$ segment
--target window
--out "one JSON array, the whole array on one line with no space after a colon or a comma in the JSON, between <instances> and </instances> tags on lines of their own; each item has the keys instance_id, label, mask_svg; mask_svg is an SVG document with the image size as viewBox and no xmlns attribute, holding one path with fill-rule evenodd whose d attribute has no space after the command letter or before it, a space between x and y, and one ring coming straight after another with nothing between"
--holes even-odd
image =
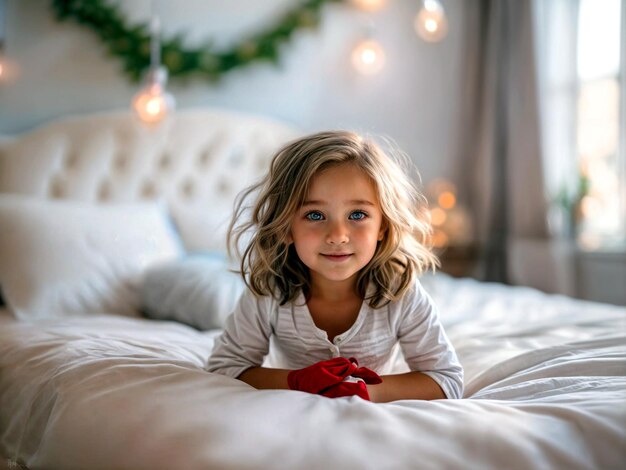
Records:
<instances>
[{"instance_id":1,"label":"window","mask_svg":"<svg viewBox=\"0 0 626 470\"><path fill-rule=\"evenodd\" d=\"M577 79L578 83L577 102L577 158L582 187L579 211L578 239L583 248L595 249L624 242L625 222L624 148L623 141L624 125L620 111L622 100L624 76L620 47L622 7L620 0L581 0L579 8L577 46Z\"/></svg>"},{"instance_id":2,"label":"window","mask_svg":"<svg viewBox=\"0 0 626 470\"><path fill-rule=\"evenodd\" d=\"M547 191L552 203L551 226L554 233L575 236L582 249L626 248L626 139L624 81L625 51L621 44L626 44L624 0L535 0L536 47L541 101L544 160Z\"/></svg>"}]
</instances>

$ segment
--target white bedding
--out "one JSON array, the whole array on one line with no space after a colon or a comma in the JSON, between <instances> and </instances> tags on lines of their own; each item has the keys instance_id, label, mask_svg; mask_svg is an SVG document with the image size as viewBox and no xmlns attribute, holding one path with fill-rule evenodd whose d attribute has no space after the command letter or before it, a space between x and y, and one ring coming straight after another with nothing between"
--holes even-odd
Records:
<instances>
[{"instance_id":1,"label":"white bedding","mask_svg":"<svg viewBox=\"0 0 626 470\"><path fill-rule=\"evenodd\" d=\"M0 468L23 466L34 469L235 469L258 468L312 469L346 468L527 469L609 469L626 467L626 309L543 295L536 291L436 276L423 282L440 307L442 320L465 368L466 399L375 404L355 398L330 399L293 391L257 391L241 382L202 371L218 330L203 332L178 323L102 314L113 311L110 303L81 303L75 310L25 315L19 323L5 312L0 314L0 461ZM149 130L137 125L127 111L61 120L0 143L0 194L40 198L37 211L51 216L50 225L64 219L49 209L63 199L99 204L131 204L155 199L166 204L188 250L223 250L223 217L230 213L234 197L243 187L263 173L274 149L300 132L259 116L247 116L211 109L178 111L165 126ZM26 234L3 239L20 243L6 245L0 284L30 285L39 305L49 307L60 296L69 302L102 298L83 296L92 291L109 300L118 293L106 282L82 296L70 290L72 279L108 279L120 259L118 250L105 250L113 235L124 238L136 228L110 221L93 235L97 220L76 224L71 236L63 221L62 245L68 254L50 249L49 234L39 216L27 218ZM171 317L201 327L219 325L232 291L217 281L209 291L198 284L226 279L208 274L202 265L196 276L181 284L158 283L186 296L186 302L155 300L151 314L158 319ZM69 277L65 261L52 265L49 255L72 260L79 275ZM10 205L9 227L28 215ZM134 255L143 260L148 245L142 243ZM196 305L217 310L198 317ZM87 243L86 258L76 258L77 250ZM213 290L223 295L209 303L205 299ZM42 280L39 264L44 263L50 276ZM143 227L142 233L154 234L154 228ZM9 287L6 298L16 303Z\"/></svg>"},{"instance_id":2,"label":"white bedding","mask_svg":"<svg viewBox=\"0 0 626 470\"><path fill-rule=\"evenodd\" d=\"M268 468L304 469L353 468L602 469L623 468L626 458L626 309L544 295L529 289L504 287L439 276L423 281L439 305L443 322L466 370L466 398L462 400L415 401L375 404L355 398L332 399L293 391L257 391L238 381L202 371L218 330L201 332L180 324L108 315L94 317L18 323L4 317L0 325L0 453L31 468L173 469Z\"/></svg>"}]
</instances>

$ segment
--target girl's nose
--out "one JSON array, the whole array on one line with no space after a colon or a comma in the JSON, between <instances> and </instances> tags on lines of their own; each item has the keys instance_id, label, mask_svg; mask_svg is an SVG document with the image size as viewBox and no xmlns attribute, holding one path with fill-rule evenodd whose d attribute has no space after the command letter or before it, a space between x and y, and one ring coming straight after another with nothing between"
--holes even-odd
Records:
<instances>
[{"instance_id":1,"label":"girl's nose","mask_svg":"<svg viewBox=\"0 0 626 470\"><path fill-rule=\"evenodd\" d=\"M349 240L349 235L348 230L345 224L341 221L337 221L329 224L329 229L327 235L327 243L332 244L338 244L347 243Z\"/></svg>"}]
</instances>

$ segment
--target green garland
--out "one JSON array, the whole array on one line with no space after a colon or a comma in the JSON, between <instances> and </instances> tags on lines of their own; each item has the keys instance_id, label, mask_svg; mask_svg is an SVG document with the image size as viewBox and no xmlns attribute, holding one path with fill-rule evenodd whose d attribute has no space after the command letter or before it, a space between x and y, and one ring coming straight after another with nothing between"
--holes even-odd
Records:
<instances>
[{"instance_id":1,"label":"green garland","mask_svg":"<svg viewBox=\"0 0 626 470\"><path fill-rule=\"evenodd\" d=\"M184 48L182 35L177 35L172 38L162 38L162 62L167 67L170 78L187 78L193 76L200 76L216 82L228 71L262 60L277 63L281 44L289 40L295 31L301 28L312 28L319 24L322 6L327 3L341 3L346 0L306 0L288 12L272 27L249 37L234 45L230 50L216 51L210 42L198 48ZM125 72L134 83L140 80L150 64L150 34L148 24L129 25L121 9L105 0L52 0L52 6L59 21L72 20L93 30L105 44L112 55L121 59Z\"/></svg>"}]
</instances>

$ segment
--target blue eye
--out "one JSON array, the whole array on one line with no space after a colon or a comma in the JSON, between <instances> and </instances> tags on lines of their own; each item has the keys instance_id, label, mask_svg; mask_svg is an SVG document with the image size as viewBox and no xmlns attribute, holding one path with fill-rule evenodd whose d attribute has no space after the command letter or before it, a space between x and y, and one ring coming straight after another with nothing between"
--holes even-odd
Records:
<instances>
[{"instance_id":1,"label":"blue eye","mask_svg":"<svg viewBox=\"0 0 626 470\"><path fill-rule=\"evenodd\" d=\"M323 220L324 217L323 216L321 212L315 211L314 211L307 213L305 216L306 219L313 221L318 221Z\"/></svg>"},{"instance_id":2,"label":"blue eye","mask_svg":"<svg viewBox=\"0 0 626 470\"><path fill-rule=\"evenodd\" d=\"M357 211L353 211L349 216L349 219L352 220L362 220L367 217L367 214L365 212L358 210Z\"/></svg>"}]
</instances>

